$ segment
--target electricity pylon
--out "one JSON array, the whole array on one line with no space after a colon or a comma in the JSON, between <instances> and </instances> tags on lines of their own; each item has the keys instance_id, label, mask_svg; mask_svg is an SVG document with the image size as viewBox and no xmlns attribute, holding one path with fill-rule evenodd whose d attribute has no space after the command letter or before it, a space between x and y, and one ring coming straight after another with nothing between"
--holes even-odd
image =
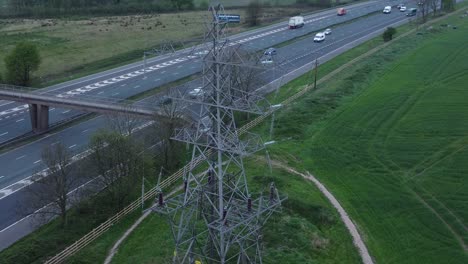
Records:
<instances>
[{"instance_id":1,"label":"electricity pylon","mask_svg":"<svg viewBox=\"0 0 468 264\"><path fill-rule=\"evenodd\" d=\"M258 65L246 65L250 62L259 62L254 55L247 55L240 50L240 45L230 42L223 34L227 22L219 20L219 15L224 13L222 6L209 7L212 19L205 35L207 45L203 68L203 85L197 94L180 94L179 100L188 101L200 106L197 126L177 130L173 139L192 145L192 159L184 177L184 192L165 201L163 193L159 192L156 205L151 210L168 216L175 242L173 263L262 263L261 253L262 249L262 228L269 217L280 208L281 202L287 198L280 196L273 182L267 189L268 195L254 195L249 192L243 158L265 148L259 136L247 132L241 136L234 119L234 111L259 114L263 111L258 102L263 99L254 93L240 87L237 74L242 67L258 68Z\"/></svg>"}]
</instances>

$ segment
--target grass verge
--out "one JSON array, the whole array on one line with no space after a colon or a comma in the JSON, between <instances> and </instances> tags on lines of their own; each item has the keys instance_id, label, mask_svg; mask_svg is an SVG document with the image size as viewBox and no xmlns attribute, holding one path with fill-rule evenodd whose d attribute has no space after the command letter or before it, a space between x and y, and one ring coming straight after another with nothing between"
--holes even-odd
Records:
<instances>
[{"instance_id":1,"label":"grass verge","mask_svg":"<svg viewBox=\"0 0 468 264\"><path fill-rule=\"evenodd\" d=\"M334 210L313 184L279 169L275 169L270 173L264 160L255 158L246 162L247 173L254 176L249 178L250 189L255 193L265 190L270 182L274 181L278 189L284 194L289 195L288 200L284 203L282 212L273 216L268 222L264 229L264 236L263 240L265 244L263 259L264 263L313 263L317 261L321 263L359 263L360 259L352 243L351 238ZM134 231L122 245L112 263L163 263L170 262L174 245L169 226L165 218L157 215L151 215ZM93 251L92 246L82 253ZM263 167L258 165L263 163Z\"/></svg>"},{"instance_id":2,"label":"grass verge","mask_svg":"<svg viewBox=\"0 0 468 264\"><path fill-rule=\"evenodd\" d=\"M467 222L468 178L464 177L468 172L467 127L468 111L464 98L468 97L465 87L468 80L468 61L467 35L463 33L468 29L468 18L455 15L430 26L422 26L421 34L413 34L396 42L365 60L357 63L345 70L337 77L320 86L316 93L310 93L277 115L273 137L278 143L271 146L270 154L276 159L287 161L290 165L313 172L338 198L363 233L372 256L379 262L418 263L464 263L468 261L467 246L468 241ZM269 125L257 129L264 135L268 135ZM456 25L457 29L445 25Z\"/></svg>"}]
</instances>

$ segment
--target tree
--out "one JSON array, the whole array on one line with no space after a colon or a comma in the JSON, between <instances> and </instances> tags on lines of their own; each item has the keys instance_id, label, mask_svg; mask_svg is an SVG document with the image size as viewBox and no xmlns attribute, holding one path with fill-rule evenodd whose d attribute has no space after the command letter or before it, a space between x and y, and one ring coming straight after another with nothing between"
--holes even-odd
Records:
<instances>
[{"instance_id":1,"label":"tree","mask_svg":"<svg viewBox=\"0 0 468 264\"><path fill-rule=\"evenodd\" d=\"M383 40L386 42L390 41L391 40L392 40L394 34L396 34L396 29L392 27L389 27L384 31L383 36Z\"/></svg>"},{"instance_id":2,"label":"tree","mask_svg":"<svg viewBox=\"0 0 468 264\"><path fill-rule=\"evenodd\" d=\"M186 124L184 110L185 106L184 101L168 99L171 97L177 97L179 96L169 93L165 96L166 100L163 100L160 106L160 112L167 117L165 118L155 118L153 125L153 129L155 137L158 146L157 150L163 167L168 170L175 169L180 162L183 148L182 143L173 140L172 138L175 134L176 130L181 128Z\"/></svg>"},{"instance_id":3,"label":"tree","mask_svg":"<svg viewBox=\"0 0 468 264\"><path fill-rule=\"evenodd\" d=\"M110 129L111 130L116 132L124 136L131 136L134 131L135 131L141 120L141 118L136 117L136 116L129 113L117 113L119 114L108 115L107 118L107 122Z\"/></svg>"},{"instance_id":4,"label":"tree","mask_svg":"<svg viewBox=\"0 0 468 264\"><path fill-rule=\"evenodd\" d=\"M438 6L441 2L441 0L429 0L429 4L432 10L433 14L434 17L436 15Z\"/></svg>"},{"instance_id":5,"label":"tree","mask_svg":"<svg viewBox=\"0 0 468 264\"><path fill-rule=\"evenodd\" d=\"M274 60L274 55L267 55L262 58L259 57L257 53L253 53L243 48L243 45L236 45L226 49L224 61L227 62L226 69L223 71L222 78L225 82L229 84L231 90L231 94L239 101L240 100L247 102L251 100L251 93L256 89L260 88L266 84L266 79L261 77L265 70L260 61L267 58ZM250 117L249 113L239 113L239 121L243 118L249 119Z\"/></svg>"},{"instance_id":6,"label":"tree","mask_svg":"<svg viewBox=\"0 0 468 264\"><path fill-rule=\"evenodd\" d=\"M455 10L455 0L441 0L441 9L447 12L451 12Z\"/></svg>"},{"instance_id":7,"label":"tree","mask_svg":"<svg viewBox=\"0 0 468 264\"><path fill-rule=\"evenodd\" d=\"M246 20L250 27L251 26L255 26L260 25L260 18L262 11L262 6L259 0L252 0L247 7L246 14Z\"/></svg>"},{"instance_id":8,"label":"tree","mask_svg":"<svg viewBox=\"0 0 468 264\"><path fill-rule=\"evenodd\" d=\"M59 143L52 146L48 146L42 150L41 157L42 162L47 168L45 174L40 173L31 178L33 184L29 185L26 190L31 202L30 206L34 209L44 207L42 209L34 212L34 214L46 217L48 219L56 216L60 216L62 228L67 226L67 209L78 201L79 196L79 192L72 192L77 186L79 181L84 179L76 169L76 165L72 164L72 156L68 149L63 144ZM49 206L43 207L44 205Z\"/></svg>"},{"instance_id":9,"label":"tree","mask_svg":"<svg viewBox=\"0 0 468 264\"><path fill-rule=\"evenodd\" d=\"M421 12L420 12L422 17L422 21L420 22L425 23L427 21L427 17L430 11L431 4L431 0L421 0L419 5L420 7Z\"/></svg>"},{"instance_id":10,"label":"tree","mask_svg":"<svg viewBox=\"0 0 468 264\"><path fill-rule=\"evenodd\" d=\"M194 8L193 0L171 0L172 4L175 8L177 10L190 10Z\"/></svg>"},{"instance_id":11,"label":"tree","mask_svg":"<svg viewBox=\"0 0 468 264\"><path fill-rule=\"evenodd\" d=\"M16 45L16 46L9 55L5 58L5 62L7 70L7 80L13 84L19 85L26 86L30 85L31 81L31 76L32 72L37 70L41 61L37 48L33 43L24 42Z\"/></svg>"},{"instance_id":12,"label":"tree","mask_svg":"<svg viewBox=\"0 0 468 264\"><path fill-rule=\"evenodd\" d=\"M105 191L109 193L112 204L118 209L122 209L130 195L132 190L136 187L139 178L143 172L144 166L143 150L141 146L131 137L126 136L113 131L100 131L92 136L89 147L92 151L91 162L99 174L98 180L103 184Z\"/></svg>"}]
</instances>

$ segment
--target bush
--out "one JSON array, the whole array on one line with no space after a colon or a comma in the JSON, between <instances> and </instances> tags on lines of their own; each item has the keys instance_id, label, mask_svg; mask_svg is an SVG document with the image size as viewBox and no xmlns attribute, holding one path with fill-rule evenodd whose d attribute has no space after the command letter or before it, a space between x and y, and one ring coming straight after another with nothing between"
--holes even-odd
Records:
<instances>
[{"instance_id":1,"label":"bush","mask_svg":"<svg viewBox=\"0 0 468 264\"><path fill-rule=\"evenodd\" d=\"M396 34L396 29L392 27L389 27L384 31L383 36L383 40L386 42L390 41L391 40L392 40L394 34Z\"/></svg>"}]
</instances>

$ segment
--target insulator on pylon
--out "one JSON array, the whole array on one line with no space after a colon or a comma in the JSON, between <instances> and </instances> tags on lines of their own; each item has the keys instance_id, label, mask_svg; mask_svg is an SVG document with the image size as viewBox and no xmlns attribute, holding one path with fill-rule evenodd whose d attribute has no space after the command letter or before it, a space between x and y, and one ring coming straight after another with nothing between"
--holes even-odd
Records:
<instances>
[{"instance_id":1,"label":"insulator on pylon","mask_svg":"<svg viewBox=\"0 0 468 264\"><path fill-rule=\"evenodd\" d=\"M249 196L247 200L247 211L250 212L251 212L252 208L252 200L250 196Z\"/></svg>"},{"instance_id":2,"label":"insulator on pylon","mask_svg":"<svg viewBox=\"0 0 468 264\"><path fill-rule=\"evenodd\" d=\"M271 183L270 188L270 194L269 199L270 197L270 201L274 201L275 199L275 188L274 183Z\"/></svg>"},{"instance_id":3,"label":"insulator on pylon","mask_svg":"<svg viewBox=\"0 0 468 264\"><path fill-rule=\"evenodd\" d=\"M227 213L227 207L224 207L223 212L223 221L226 217Z\"/></svg>"},{"instance_id":4,"label":"insulator on pylon","mask_svg":"<svg viewBox=\"0 0 468 264\"><path fill-rule=\"evenodd\" d=\"M208 179L208 184L211 185L213 181L211 176L209 176Z\"/></svg>"},{"instance_id":5,"label":"insulator on pylon","mask_svg":"<svg viewBox=\"0 0 468 264\"><path fill-rule=\"evenodd\" d=\"M158 195L158 204L159 206L163 206L164 204L164 199L163 194L161 191Z\"/></svg>"}]
</instances>

